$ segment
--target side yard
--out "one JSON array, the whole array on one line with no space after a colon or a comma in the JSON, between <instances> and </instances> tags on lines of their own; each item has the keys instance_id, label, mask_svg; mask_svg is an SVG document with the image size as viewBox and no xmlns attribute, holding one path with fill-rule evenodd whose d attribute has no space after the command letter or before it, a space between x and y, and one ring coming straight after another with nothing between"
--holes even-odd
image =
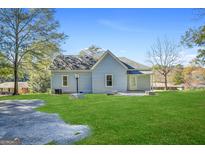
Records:
<instances>
[{"instance_id":1,"label":"side yard","mask_svg":"<svg viewBox=\"0 0 205 154\"><path fill-rule=\"evenodd\" d=\"M7 99L41 99L47 101L46 105L39 107L37 110L50 113L58 113L63 120L68 123L88 125L92 128L92 133L89 137L78 142L75 144L205 144L205 93L204 89L199 91L171 92L161 92L154 96L135 97L121 96L109 96L102 94L88 94L84 99L78 100L69 98L68 95L31 94L31 95L10 96L0 97L0 100Z\"/></svg>"}]
</instances>

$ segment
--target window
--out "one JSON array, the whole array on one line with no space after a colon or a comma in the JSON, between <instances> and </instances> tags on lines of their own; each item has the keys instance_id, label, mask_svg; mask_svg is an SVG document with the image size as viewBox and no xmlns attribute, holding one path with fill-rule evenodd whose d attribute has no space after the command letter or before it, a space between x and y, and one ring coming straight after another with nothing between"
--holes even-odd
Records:
<instances>
[{"instance_id":1,"label":"window","mask_svg":"<svg viewBox=\"0 0 205 154\"><path fill-rule=\"evenodd\" d=\"M106 77L106 86L108 87L112 87L113 83L113 76L111 74L107 74Z\"/></svg>"},{"instance_id":2,"label":"window","mask_svg":"<svg viewBox=\"0 0 205 154\"><path fill-rule=\"evenodd\" d=\"M62 78L62 85L64 86L68 86L68 76L66 75L65 74Z\"/></svg>"}]
</instances>

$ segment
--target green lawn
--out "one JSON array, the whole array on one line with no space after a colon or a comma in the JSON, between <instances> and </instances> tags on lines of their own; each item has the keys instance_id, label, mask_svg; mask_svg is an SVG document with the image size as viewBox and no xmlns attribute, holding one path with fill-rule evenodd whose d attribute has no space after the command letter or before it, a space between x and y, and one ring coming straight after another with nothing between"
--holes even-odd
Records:
<instances>
[{"instance_id":1,"label":"green lawn","mask_svg":"<svg viewBox=\"0 0 205 154\"><path fill-rule=\"evenodd\" d=\"M101 94L89 94L83 99L77 100L69 98L68 95L60 95L38 94L16 96L0 97L0 100L5 99L41 99L47 102L45 105L37 109L38 111L53 113L58 113L62 119L66 122L74 124L85 124L90 126L92 130L91 136L75 144L205 144L205 91L199 90L201 91L175 92L161 92L154 96L131 97L125 96L109 96Z\"/></svg>"}]
</instances>

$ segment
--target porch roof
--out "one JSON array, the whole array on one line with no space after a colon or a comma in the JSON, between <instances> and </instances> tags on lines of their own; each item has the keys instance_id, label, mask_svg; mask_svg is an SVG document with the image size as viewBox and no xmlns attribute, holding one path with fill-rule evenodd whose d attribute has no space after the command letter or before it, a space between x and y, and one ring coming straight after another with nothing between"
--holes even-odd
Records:
<instances>
[{"instance_id":1,"label":"porch roof","mask_svg":"<svg viewBox=\"0 0 205 154\"><path fill-rule=\"evenodd\" d=\"M146 71L134 70L129 70L128 69L127 74L152 74L154 72L150 71Z\"/></svg>"}]
</instances>

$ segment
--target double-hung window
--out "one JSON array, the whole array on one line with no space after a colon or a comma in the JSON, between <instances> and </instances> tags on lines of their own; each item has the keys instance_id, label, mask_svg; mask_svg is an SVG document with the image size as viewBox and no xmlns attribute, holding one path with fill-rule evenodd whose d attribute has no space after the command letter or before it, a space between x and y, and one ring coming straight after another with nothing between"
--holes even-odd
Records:
<instances>
[{"instance_id":1,"label":"double-hung window","mask_svg":"<svg viewBox=\"0 0 205 154\"><path fill-rule=\"evenodd\" d=\"M113 75L111 74L106 74L105 77L105 86L108 87L112 87L113 85Z\"/></svg>"},{"instance_id":2,"label":"double-hung window","mask_svg":"<svg viewBox=\"0 0 205 154\"><path fill-rule=\"evenodd\" d=\"M64 87L68 86L68 76L67 75L63 75L62 78L62 86Z\"/></svg>"}]
</instances>

